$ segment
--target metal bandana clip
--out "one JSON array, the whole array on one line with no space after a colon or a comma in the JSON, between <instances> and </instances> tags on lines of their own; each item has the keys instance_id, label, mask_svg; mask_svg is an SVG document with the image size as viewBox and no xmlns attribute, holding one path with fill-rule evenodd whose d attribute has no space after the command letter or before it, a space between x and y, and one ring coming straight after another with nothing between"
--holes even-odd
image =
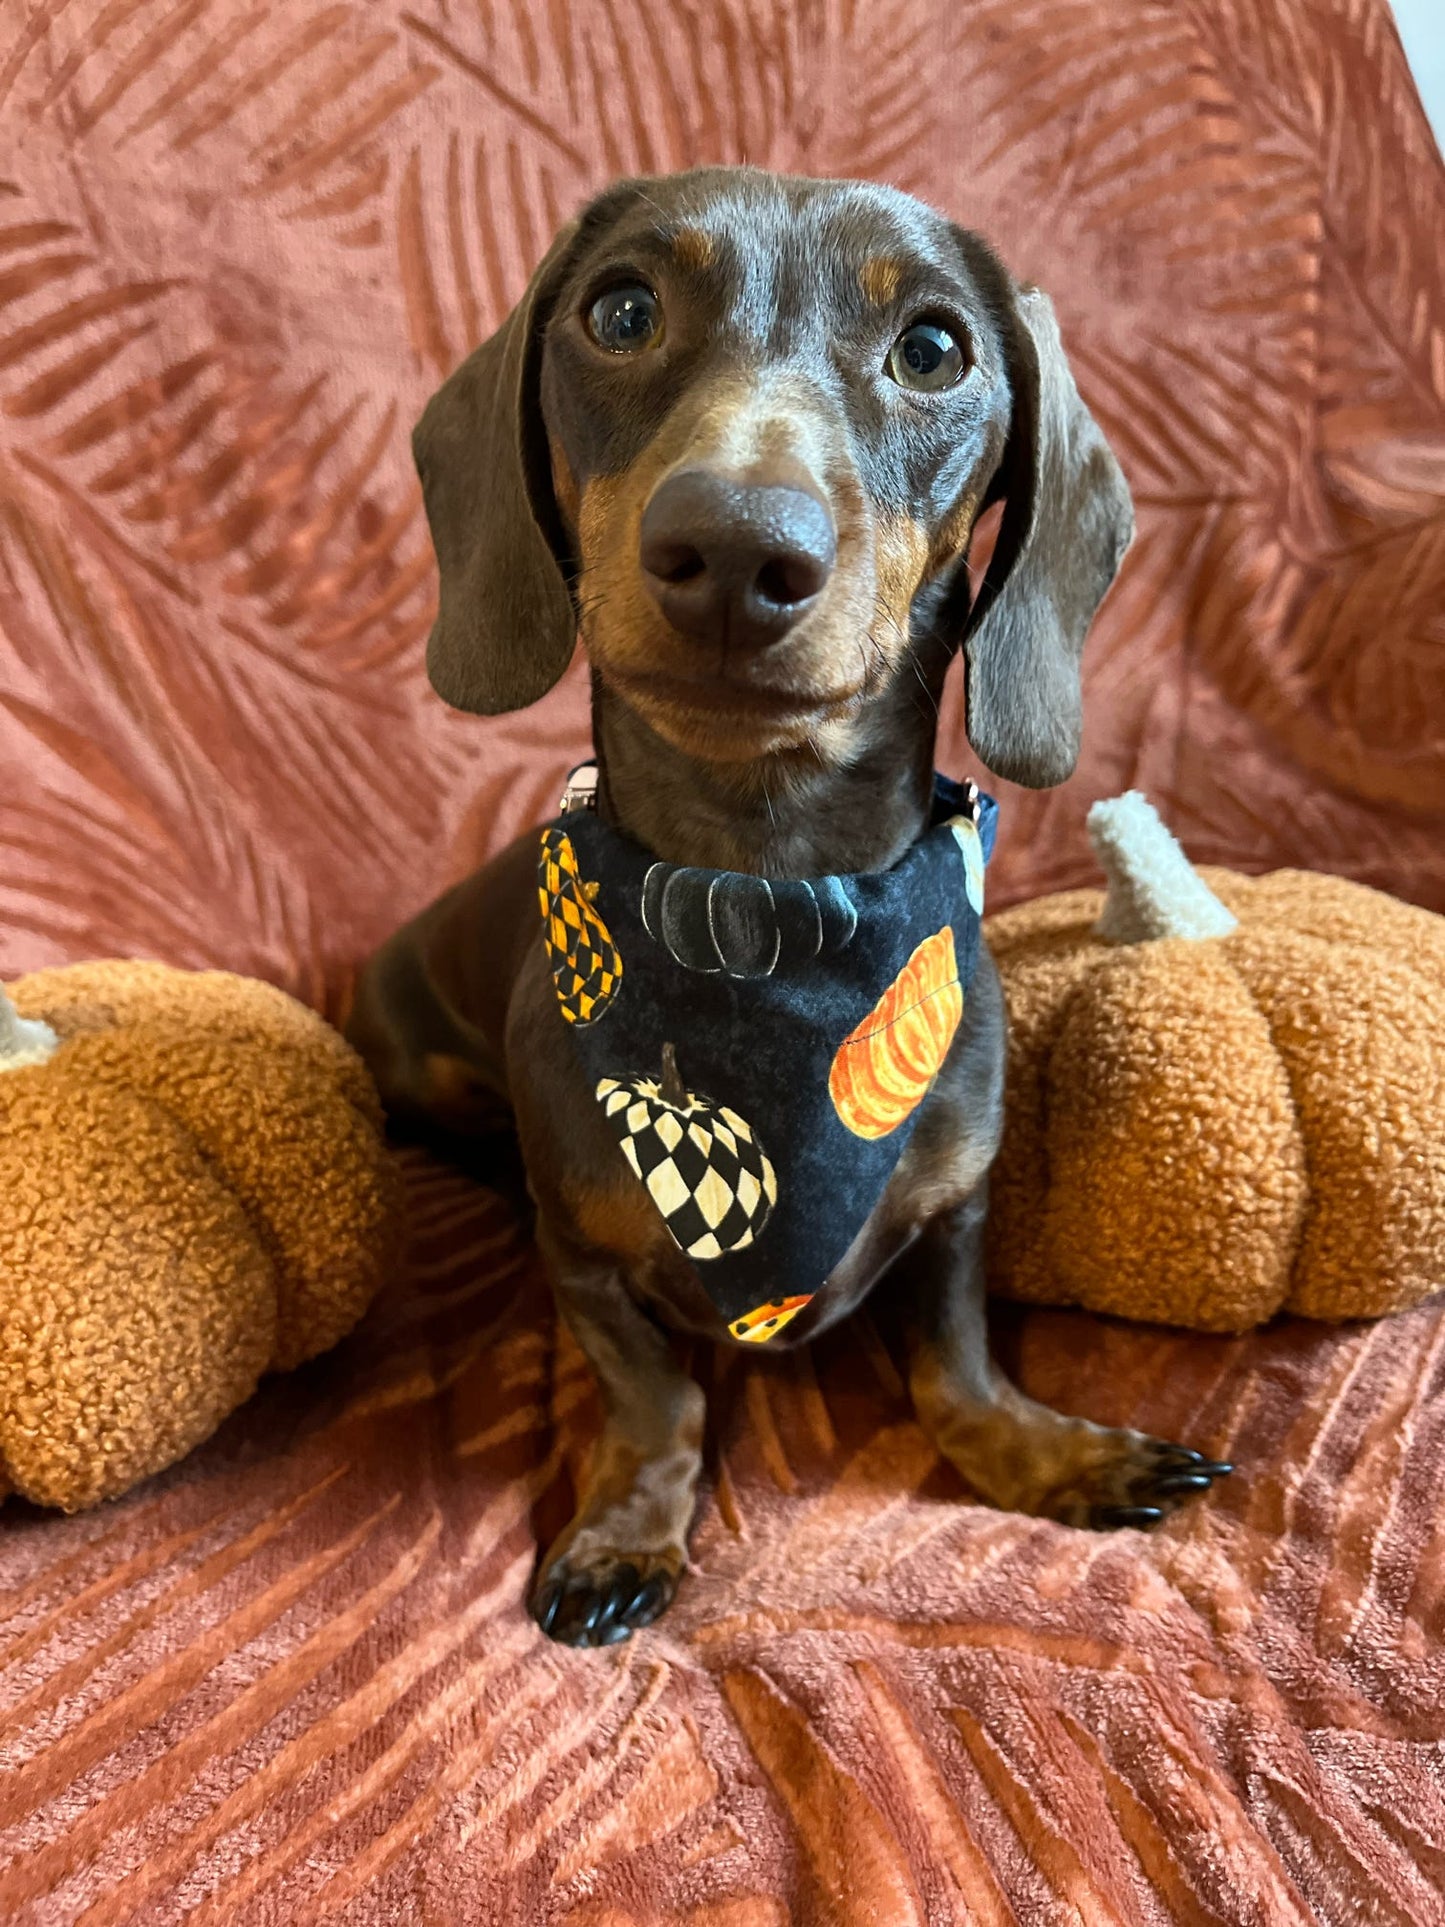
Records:
<instances>
[{"instance_id":1,"label":"metal bandana clip","mask_svg":"<svg viewBox=\"0 0 1445 1927\"><path fill-rule=\"evenodd\" d=\"M595 760L576 765L569 773L559 804L560 812L564 814L580 809L595 810L599 773Z\"/></svg>"}]
</instances>

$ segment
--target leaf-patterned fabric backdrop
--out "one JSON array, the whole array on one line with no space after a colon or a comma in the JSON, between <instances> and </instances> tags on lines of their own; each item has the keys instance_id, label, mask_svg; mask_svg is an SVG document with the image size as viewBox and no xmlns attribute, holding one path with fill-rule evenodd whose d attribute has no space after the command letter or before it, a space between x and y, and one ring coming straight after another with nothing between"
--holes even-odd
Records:
<instances>
[{"instance_id":1,"label":"leaf-patterned fabric backdrop","mask_svg":"<svg viewBox=\"0 0 1445 1927\"><path fill-rule=\"evenodd\" d=\"M1089 880L1084 805L1131 782L1148 789L1201 860L1324 866L1445 909L1445 180L1382 0L546 0L10 0L0 19L0 975L98 954L141 954L262 974L335 1014L360 957L404 915L550 806L586 735L580 674L527 716L484 724L443 710L421 669L435 582L406 435L428 392L513 302L557 221L613 174L722 159L892 179L982 230L1054 296L1081 384L1131 477L1141 534L1090 647L1085 760L1060 792L1006 796L995 900ZM1445 1781L1440 1764L1444 1324L1431 1307L1371 1330L1284 1327L1238 1342L1192 1339L1061 1314L1010 1315L1010 1346L1028 1388L1098 1418L1131 1421L1241 1459L1234 1485L1153 1537L1095 1538L973 1507L912 1424L892 1348L868 1318L796 1361L701 1360L716 1418L691 1575L666 1624L606 1657L548 1648L520 1610L535 1545L559 1524L596 1416L582 1364L558 1338L534 1257L496 1197L416 1162L411 1265L355 1341L262 1396L189 1463L107 1512L70 1522L0 1511L0 1913L16 1922L565 1922L575 1927L1132 1923L1436 1922L1445 1875ZM944 766L968 768L955 690L945 717Z\"/></svg>"}]
</instances>

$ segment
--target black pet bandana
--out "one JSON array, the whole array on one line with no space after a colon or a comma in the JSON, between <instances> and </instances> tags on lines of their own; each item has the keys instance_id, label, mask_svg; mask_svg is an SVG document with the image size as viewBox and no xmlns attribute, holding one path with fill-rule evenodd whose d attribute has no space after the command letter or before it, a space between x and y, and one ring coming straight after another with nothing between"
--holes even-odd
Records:
<instances>
[{"instance_id":1,"label":"black pet bandana","mask_svg":"<svg viewBox=\"0 0 1445 1927\"><path fill-rule=\"evenodd\" d=\"M562 816L541 831L539 890L544 937L559 1004L590 1084L625 1156L737 1340L766 1341L806 1305L852 1245L894 1172L958 1026L978 955L985 864L992 851L997 812L993 799L937 776L932 826L889 871L788 881L665 864L601 821L590 808L596 775L584 768L568 787Z\"/></svg>"}]
</instances>

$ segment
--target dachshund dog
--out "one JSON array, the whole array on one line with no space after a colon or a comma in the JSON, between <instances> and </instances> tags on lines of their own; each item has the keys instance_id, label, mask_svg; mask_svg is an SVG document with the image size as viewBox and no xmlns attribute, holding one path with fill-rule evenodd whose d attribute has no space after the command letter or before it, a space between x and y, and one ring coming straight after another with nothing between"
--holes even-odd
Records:
<instances>
[{"instance_id":1,"label":"dachshund dog","mask_svg":"<svg viewBox=\"0 0 1445 1927\"><path fill-rule=\"evenodd\" d=\"M1082 642L1132 537L1132 505L1119 467L1073 384L1048 299L1014 281L983 241L902 193L874 185L716 168L614 185L559 234L516 310L431 399L413 439L441 581L427 670L439 695L461 709L490 715L532 704L559 680L580 634L591 666L598 816L659 860L779 880L883 871L899 862L930 824L937 711L950 657L965 652L967 734L989 769L1034 788L1067 778L1080 748ZM533 832L431 906L387 943L362 974L350 1029L398 1123L457 1139L514 1126L558 1307L599 1380L605 1419L574 1519L539 1562L529 1609L551 1638L574 1645L610 1645L658 1616L678 1585L701 1462L705 1397L678 1362L670 1331L732 1342L689 1261L620 1151L560 1015L538 922L538 838ZM972 1490L993 1505L1085 1527L1149 1526L1230 1469L1183 1447L1052 1411L1017 1391L989 1357L981 1250L989 1171L1001 1133L1006 1018L999 979L983 949L949 1050L892 1176L842 1261L776 1345L803 1342L850 1313L883 1276L910 1312L910 1385L920 1421ZM1001 502L994 551L975 595L965 563L977 518Z\"/></svg>"}]
</instances>

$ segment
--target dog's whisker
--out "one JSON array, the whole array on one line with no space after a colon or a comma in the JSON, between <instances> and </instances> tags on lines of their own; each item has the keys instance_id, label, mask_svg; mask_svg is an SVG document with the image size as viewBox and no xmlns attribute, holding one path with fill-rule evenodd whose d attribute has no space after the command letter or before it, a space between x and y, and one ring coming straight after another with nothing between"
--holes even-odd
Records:
<instances>
[{"instance_id":1,"label":"dog's whisker","mask_svg":"<svg viewBox=\"0 0 1445 1927\"><path fill-rule=\"evenodd\" d=\"M775 831L777 827L777 817L772 796L769 790L766 770L764 770L762 778L762 795L768 814L770 823Z\"/></svg>"},{"instance_id":2,"label":"dog's whisker","mask_svg":"<svg viewBox=\"0 0 1445 1927\"><path fill-rule=\"evenodd\" d=\"M940 699L937 693L930 689L920 672L918 676L919 683L924 692L930 712L936 718L940 717L941 711Z\"/></svg>"}]
</instances>

